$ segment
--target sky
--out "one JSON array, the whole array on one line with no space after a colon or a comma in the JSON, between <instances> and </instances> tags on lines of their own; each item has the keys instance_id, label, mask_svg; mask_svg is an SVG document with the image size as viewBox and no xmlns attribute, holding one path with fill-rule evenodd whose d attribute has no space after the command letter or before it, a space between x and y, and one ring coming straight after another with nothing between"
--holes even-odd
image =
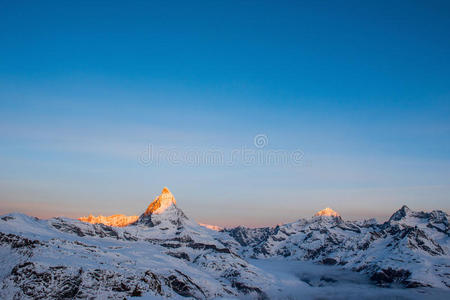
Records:
<instances>
[{"instance_id":1,"label":"sky","mask_svg":"<svg viewBox=\"0 0 450 300\"><path fill-rule=\"evenodd\" d=\"M169 187L186 215L199 222L224 226L263 226L293 221L329 206L348 219L372 217L384 219L404 204L415 210L450 209L450 3L445 1L13 1L0 0L0 214L16 211L44 218L59 216L77 217L91 214L140 214L165 186Z\"/></svg>"}]
</instances>

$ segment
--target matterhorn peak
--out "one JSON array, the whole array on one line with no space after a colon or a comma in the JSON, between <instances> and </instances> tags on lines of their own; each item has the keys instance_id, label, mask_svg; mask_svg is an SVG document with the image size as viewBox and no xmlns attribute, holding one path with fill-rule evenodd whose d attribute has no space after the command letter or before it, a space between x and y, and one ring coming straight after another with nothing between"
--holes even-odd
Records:
<instances>
[{"instance_id":1,"label":"matterhorn peak","mask_svg":"<svg viewBox=\"0 0 450 300\"><path fill-rule=\"evenodd\" d=\"M326 207L326 208L317 212L314 216L327 216L338 217L340 216L337 212L332 209L328 207Z\"/></svg>"},{"instance_id":2,"label":"matterhorn peak","mask_svg":"<svg viewBox=\"0 0 450 300\"><path fill-rule=\"evenodd\" d=\"M144 215L156 214L160 214L162 213L173 204L176 204L176 201L174 197L167 187L164 187L160 195L154 199L154 200L148 207Z\"/></svg>"},{"instance_id":3,"label":"matterhorn peak","mask_svg":"<svg viewBox=\"0 0 450 300\"><path fill-rule=\"evenodd\" d=\"M184 214L181 209L176 206L176 201L174 197L167 187L164 187L160 195L156 197L153 201L148 207L146 211L140 216L136 223L137 225L144 224L151 227L158 226L163 223L165 227L171 226L170 224L180 227L182 223L188 220L188 219Z\"/></svg>"}]
</instances>

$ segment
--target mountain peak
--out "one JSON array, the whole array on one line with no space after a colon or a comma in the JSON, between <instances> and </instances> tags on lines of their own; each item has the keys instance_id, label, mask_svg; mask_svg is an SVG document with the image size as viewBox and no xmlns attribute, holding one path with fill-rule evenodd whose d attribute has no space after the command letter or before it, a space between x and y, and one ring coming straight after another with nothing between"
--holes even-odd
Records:
<instances>
[{"instance_id":1,"label":"mountain peak","mask_svg":"<svg viewBox=\"0 0 450 300\"><path fill-rule=\"evenodd\" d=\"M170 191L167 187L164 187L160 195L154 199L152 203L149 205L144 215L156 214L160 214L173 204L176 204L176 201L174 197Z\"/></svg>"},{"instance_id":2,"label":"mountain peak","mask_svg":"<svg viewBox=\"0 0 450 300\"><path fill-rule=\"evenodd\" d=\"M408 212L412 210L408 207L409 206L404 205L401 207L401 210Z\"/></svg>"},{"instance_id":3,"label":"mountain peak","mask_svg":"<svg viewBox=\"0 0 450 300\"><path fill-rule=\"evenodd\" d=\"M392 221L398 221L410 214L412 212L410 208L408 206L404 205L392 215L389 220Z\"/></svg>"},{"instance_id":4,"label":"mountain peak","mask_svg":"<svg viewBox=\"0 0 450 300\"><path fill-rule=\"evenodd\" d=\"M166 187L164 187L161 193L164 194L171 194L170 190Z\"/></svg>"},{"instance_id":5,"label":"mountain peak","mask_svg":"<svg viewBox=\"0 0 450 300\"><path fill-rule=\"evenodd\" d=\"M328 207L326 207L326 208L317 212L314 216L327 216L338 217L340 216L337 212L332 209Z\"/></svg>"}]
</instances>

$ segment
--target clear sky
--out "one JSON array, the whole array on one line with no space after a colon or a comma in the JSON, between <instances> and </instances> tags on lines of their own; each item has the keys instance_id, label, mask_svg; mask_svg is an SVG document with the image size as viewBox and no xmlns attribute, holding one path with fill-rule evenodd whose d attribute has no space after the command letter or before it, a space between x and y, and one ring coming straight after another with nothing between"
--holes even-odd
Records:
<instances>
[{"instance_id":1,"label":"clear sky","mask_svg":"<svg viewBox=\"0 0 450 300\"><path fill-rule=\"evenodd\" d=\"M0 213L18 211L41 217L61 215L76 217L89 214L140 214L165 185L170 189L187 215L198 221L220 225L270 225L306 217L329 205L346 218L385 217L405 203L413 209L450 209L450 1L52 1L0 1ZM229 163L229 157L244 149L263 156L302 153L301 160L270 163L243 159ZM223 164L194 159L212 151L223 156ZM161 155L157 162L144 159L149 147ZM262 134L264 147L256 148L254 137Z\"/></svg>"}]
</instances>

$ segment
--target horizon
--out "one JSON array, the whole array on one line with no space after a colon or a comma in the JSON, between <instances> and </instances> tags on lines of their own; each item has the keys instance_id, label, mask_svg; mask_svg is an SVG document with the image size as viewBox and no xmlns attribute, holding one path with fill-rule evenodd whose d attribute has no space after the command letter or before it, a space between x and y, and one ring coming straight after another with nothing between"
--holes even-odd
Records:
<instances>
[{"instance_id":1,"label":"horizon","mask_svg":"<svg viewBox=\"0 0 450 300\"><path fill-rule=\"evenodd\" d=\"M139 215L165 185L170 187L185 214L198 222L225 227L241 225L256 227L291 222L329 206L347 219L387 218L403 204L416 211L450 210L450 1L379 1L372 3L349 1L343 3L203 1L165 3L161 1L102 2L82 1L73 4L50 0L35 2L0 1L0 197L0 215L15 211L43 218L62 216L77 218L89 215Z\"/></svg>"},{"instance_id":2,"label":"horizon","mask_svg":"<svg viewBox=\"0 0 450 300\"><path fill-rule=\"evenodd\" d=\"M212 224L206 223L201 220L192 220L205 227L211 226L230 229L241 226L251 228L274 227L280 225L292 223L297 221L301 219L309 219L315 217L319 213L326 210L330 209L339 216L346 221L368 220L372 219L376 219L377 222L382 223L389 220L392 215L405 207L413 211L417 211L414 209L412 209L406 205L402 205L401 207L393 211L390 215L379 217L373 216L352 218L347 216L347 217L341 215L341 213L336 211L329 207L325 207L322 209L318 210L313 214L309 216L302 216L294 220L286 221L273 224L248 225L244 224ZM89 217L108 217L115 216L134 217L138 217L146 212L144 209L142 212L136 215L127 215L119 213L110 215L106 215L100 214L96 215L91 213L88 215L71 217L62 215L60 216L40 217L40 216L28 214L23 212L9 212L12 213L18 213L23 214L41 219L49 219L61 217L65 217L79 220L85 222L87 221L81 219ZM159 196L152 200L149 204L149 206L158 199ZM162 193L168 188L164 187ZM443 211L447 214L449 212ZM177 206L179 205L175 203Z\"/></svg>"}]
</instances>

